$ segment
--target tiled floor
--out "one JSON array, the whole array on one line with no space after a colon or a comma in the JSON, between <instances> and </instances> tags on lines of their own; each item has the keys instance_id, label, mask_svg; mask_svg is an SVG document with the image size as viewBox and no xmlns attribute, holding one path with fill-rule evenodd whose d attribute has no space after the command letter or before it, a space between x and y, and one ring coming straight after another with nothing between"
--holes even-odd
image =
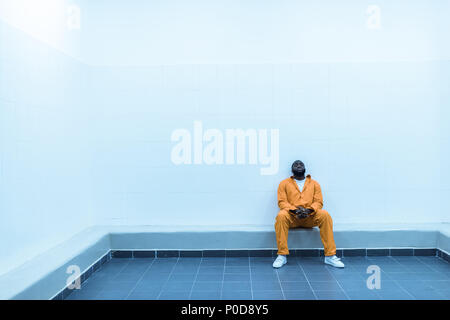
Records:
<instances>
[{"instance_id":1,"label":"tiled floor","mask_svg":"<svg viewBox=\"0 0 450 320\"><path fill-rule=\"evenodd\" d=\"M69 295L67 299L195 299L231 300L246 299L299 299L303 300L324 299L450 299L450 264L437 257L409 257L351 257L343 258L346 269L337 269L323 264L323 258L311 258L291 257L285 266L277 270L272 267L273 257L195 258L113 259L96 272L83 284L81 290L76 290ZM369 265L378 265L381 270L381 289L367 289L366 280L371 274L365 273Z\"/></svg>"}]
</instances>

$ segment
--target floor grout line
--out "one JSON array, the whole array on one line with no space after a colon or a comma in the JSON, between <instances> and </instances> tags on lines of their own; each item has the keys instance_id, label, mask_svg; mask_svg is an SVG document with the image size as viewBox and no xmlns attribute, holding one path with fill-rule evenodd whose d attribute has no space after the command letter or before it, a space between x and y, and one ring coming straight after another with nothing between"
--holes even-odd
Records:
<instances>
[{"instance_id":1,"label":"floor grout line","mask_svg":"<svg viewBox=\"0 0 450 320\"><path fill-rule=\"evenodd\" d=\"M131 260L127 260L127 263L123 265L119 272L117 272L117 274L112 278L114 279L129 265L130 261ZM104 290L105 291L104 289L100 289L97 294L97 296L101 294ZM97 271L99 271L98 269ZM109 280L111 280L110 278Z\"/></svg>"},{"instance_id":2,"label":"floor grout line","mask_svg":"<svg viewBox=\"0 0 450 320\"><path fill-rule=\"evenodd\" d=\"M166 285L170 278L174 270L176 265L177 265L180 258L178 255L176 262L172 268L169 274L168 279L164 282L163 286L160 291L156 299L157 300L159 300L160 297L164 287Z\"/></svg>"},{"instance_id":3,"label":"floor grout line","mask_svg":"<svg viewBox=\"0 0 450 320\"><path fill-rule=\"evenodd\" d=\"M412 297L413 300L417 300L411 293L400 285L397 280L393 280L400 288L402 290L408 294L406 295L410 295L408 296Z\"/></svg>"},{"instance_id":4,"label":"floor grout line","mask_svg":"<svg viewBox=\"0 0 450 320\"><path fill-rule=\"evenodd\" d=\"M304 276L311 290L312 291L315 298L315 300L319 300L314 290L313 289L307 276L306 273L303 268L299 261L299 259L297 259L297 264L299 265L302 270Z\"/></svg>"},{"instance_id":5,"label":"floor grout line","mask_svg":"<svg viewBox=\"0 0 450 320\"><path fill-rule=\"evenodd\" d=\"M339 282L337 278L336 278L332 272L330 272L327 270L331 275L343 292L347 299L347 300L351 300L347 293Z\"/></svg>"},{"instance_id":6,"label":"floor grout line","mask_svg":"<svg viewBox=\"0 0 450 320\"><path fill-rule=\"evenodd\" d=\"M199 272L201 264L203 260L203 256L201 257L200 258L200 263L198 265L197 271L191 288L189 295L189 300L191 300L192 292L196 282Z\"/></svg>"},{"instance_id":7,"label":"floor grout line","mask_svg":"<svg viewBox=\"0 0 450 320\"><path fill-rule=\"evenodd\" d=\"M141 281L145 274L150 268L153 264L156 258L154 258L150 264L142 274L141 276L136 283L134 287L130 290L128 294L125 298L124 300L127 300L128 298L134 290L138 285L140 281Z\"/></svg>"},{"instance_id":8,"label":"floor grout line","mask_svg":"<svg viewBox=\"0 0 450 320\"><path fill-rule=\"evenodd\" d=\"M224 278L225 274L226 262L226 254L224 258L224 263L222 273L222 281L221 285L220 300L224 299L223 298L223 292Z\"/></svg>"},{"instance_id":9,"label":"floor grout line","mask_svg":"<svg viewBox=\"0 0 450 320\"><path fill-rule=\"evenodd\" d=\"M280 286L283 298L283 300L286 300L283 288L281 282L280 278L279 277L278 270L275 270L275 271L277 275L278 282Z\"/></svg>"},{"instance_id":10,"label":"floor grout line","mask_svg":"<svg viewBox=\"0 0 450 320\"><path fill-rule=\"evenodd\" d=\"M253 287L252 275L251 260L249 256L248 260L249 262L249 266L250 282L250 288L251 296L251 300L254 300Z\"/></svg>"}]
</instances>

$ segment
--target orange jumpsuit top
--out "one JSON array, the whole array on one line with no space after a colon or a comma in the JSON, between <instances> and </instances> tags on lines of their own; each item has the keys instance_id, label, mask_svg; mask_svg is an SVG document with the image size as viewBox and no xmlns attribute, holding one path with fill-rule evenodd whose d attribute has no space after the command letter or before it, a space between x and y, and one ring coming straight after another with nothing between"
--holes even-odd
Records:
<instances>
[{"instance_id":1,"label":"orange jumpsuit top","mask_svg":"<svg viewBox=\"0 0 450 320\"><path fill-rule=\"evenodd\" d=\"M299 206L312 209L316 212L323 208L323 199L322 195L321 188L318 182L312 179L310 175L308 174L302 190L300 190L296 182L292 176L284 180L279 184L278 191L278 205L281 210L295 210Z\"/></svg>"}]
</instances>

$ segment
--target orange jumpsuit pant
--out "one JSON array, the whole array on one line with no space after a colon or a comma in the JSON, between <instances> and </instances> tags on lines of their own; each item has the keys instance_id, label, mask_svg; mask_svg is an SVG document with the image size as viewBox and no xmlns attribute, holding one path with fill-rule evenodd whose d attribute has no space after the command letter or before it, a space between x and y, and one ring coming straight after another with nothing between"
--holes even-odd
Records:
<instances>
[{"instance_id":1,"label":"orange jumpsuit pant","mask_svg":"<svg viewBox=\"0 0 450 320\"><path fill-rule=\"evenodd\" d=\"M333 222L329 213L325 210L319 209L313 215L303 219L299 219L286 210L281 210L277 215L275 223L276 238L278 249L278 255L289 255L288 244L288 233L290 228L303 227L311 228L312 227L319 227L321 240L323 244L325 256L332 256L336 254L336 247L333 235Z\"/></svg>"}]
</instances>

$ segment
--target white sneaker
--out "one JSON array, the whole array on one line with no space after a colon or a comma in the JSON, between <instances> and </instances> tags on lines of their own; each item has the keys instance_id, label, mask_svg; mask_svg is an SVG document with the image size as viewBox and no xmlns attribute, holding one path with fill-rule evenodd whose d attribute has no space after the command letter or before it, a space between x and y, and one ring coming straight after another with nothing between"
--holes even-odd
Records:
<instances>
[{"instance_id":1,"label":"white sneaker","mask_svg":"<svg viewBox=\"0 0 450 320\"><path fill-rule=\"evenodd\" d=\"M326 265L327 264L328 264L334 267L340 268L344 268L345 266L341 260L340 258L339 258L335 255L331 256L326 256L324 261Z\"/></svg>"},{"instance_id":2,"label":"white sneaker","mask_svg":"<svg viewBox=\"0 0 450 320\"><path fill-rule=\"evenodd\" d=\"M276 259L273 264L274 269L275 268L279 268L283 266L283 265L287 263L287 259L285 255L278 255Z\"/></svg>"}]
</instances>

